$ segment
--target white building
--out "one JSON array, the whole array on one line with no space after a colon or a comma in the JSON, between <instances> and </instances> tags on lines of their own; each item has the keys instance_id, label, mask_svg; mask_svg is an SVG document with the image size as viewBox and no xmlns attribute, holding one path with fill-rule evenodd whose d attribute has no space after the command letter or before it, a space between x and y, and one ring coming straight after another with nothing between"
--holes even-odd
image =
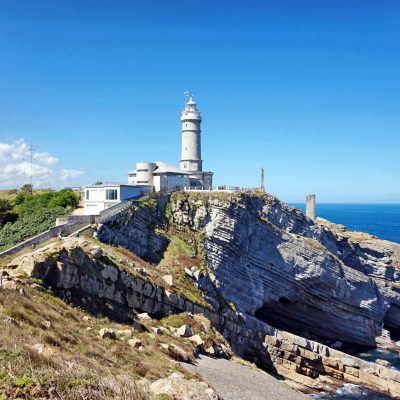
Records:
<instances>
[{"instance_id":1,"label":"white building","mask_svg":"<svg viewBox=\"0 0 400 400\"><path fill-rule=\"evenodd\" d=\"M201 188L208 189L212 188L212 182L213 172L202 172L201 146L201 131L200 127L202 119L199 111L192 97L190 97L186 104L181 116L182 132L182 148L181 152L180 169L162 162L140 162L136 164L136 170L128 172L128 183L133 184L143 184L153 186L155 191L170 189L188 187Z\"/></svg>"},{"instance_id":2,"label":"white building","mask_svg":"<svg viewBox=\"0 0 400 400\"><path fill-rule=\"evenodd\" d=\"M136 170L128 172L128 183L138 185L149 185L153 187L155 192L171 189L188 187L190 183L189 177L190 173L169 165L163 162L157 161L159 162L140 162L136 164Z\"/></svg>"},{"instance_id":3,"label":"white building","mask_svg":"<svg viewBox=\"0 0 400 400\"><path fill-rule=\"evenodd\" d=\"M106 183L102 184L97 184L85 186L83 190L84 202L84 211L85 215L97 215L102 211L109 207L119 203L124 200L136 197L144 193L150 192L154 189L150 186L142 185L130 185L114 183Z\"/></svg>"},{"instance_id":4,"label":"white building","mask_svg":"<svg viewBox=\"0 0 400 400\"><path fill-rule=\"evenodd\" d=\"M182 131L182 147L180 164L180 168L175 167L160 161L156 162L137 162L135 170L128 172L128 184L109 183L96 185L90 185L83 188L85 215L97 215L102 211L120 202L149 192L187 188L197 188L212 189L212 182L213 172L205 172L202 170L201 147L201 131L200 127L202 119L192 96L186 103L181 117Z\"/></svg>"}]
</instances>

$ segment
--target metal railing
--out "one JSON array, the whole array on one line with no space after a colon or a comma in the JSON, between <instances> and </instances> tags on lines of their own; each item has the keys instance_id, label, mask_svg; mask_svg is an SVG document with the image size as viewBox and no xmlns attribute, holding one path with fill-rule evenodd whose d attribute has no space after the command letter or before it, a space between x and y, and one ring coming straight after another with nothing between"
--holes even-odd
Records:
<instances>
[{"instance_id":1,"label":"metal railing","mask_svg":"<svg viewBox=\"0 0 400 400\"><path fill-rule=\"evenodd\" d=\"M119 214L127 210L133 206L138 205L142 202L150 199L154 199L165 195L170 194L176 191L183 190L183 187L173 187L175 188L166 189L156 192L149 193L143 194L137 196L120 202L102 211L101 211L99 215L95 217L96 222L103 224L109 222L113 219Z\"/></svg>"},{"instance_id":2,"label":"metal railing","mask_svg":"<svg viewBox=\"0 0 400 400\"><path fill-rule=\"evenodd\" d=\"M110 221L112 219L119 214L127 210L132 207L132 206L140 203L140 197L138 196L133 198L121 201L121 202L114 205L102 211L101 211L99 215L95 217L95 221L98 223L102 223L103 224Z\"/></svg>"},{"instance_id":3,"label":"metal railing","mask_svg":"<svg viewBox=\"0 0 400 400\"><path fill-rule=\"evenodd\" d=\"M221 192L229 192L248 191L259 190L259 188L251 188L235 186L220 185L222 186L211 187L213 188L195 187L184 187L183 190L185 191L214 192L218 191Z\"/></svg>"}]
</instances>

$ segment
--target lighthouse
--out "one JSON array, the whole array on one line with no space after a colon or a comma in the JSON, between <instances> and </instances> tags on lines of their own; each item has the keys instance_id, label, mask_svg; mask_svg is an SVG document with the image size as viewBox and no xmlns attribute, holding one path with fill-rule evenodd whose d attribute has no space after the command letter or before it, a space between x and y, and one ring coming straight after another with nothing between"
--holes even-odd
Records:
<instances>
[{"instance_id":1,"label":"lighthouse","mask_svg":"<svg viewBox=\"0 0 400 400\"><path fill-rule=\"evenodd\" d=\"M180 165L181 169L188 172L198 172L202 171L201 148L201 116L198 110L195 102L191 96L186 103L181 115L182 133L182 147Z\"/></svg>"},{"instance_id":2,"label":"lighthouse","mask_svg":"<svg viewBox=\"0 0 400 400\"><path fill-rule=\"evenodd\" d=\"M209 171L203 171L201 155L201 131L200 127L202 119L201 115L192 96L186 91L185 105L181 115L182 138L180 167L178 168L161 161L136 163L136 169L128 172L128 184L131 185L143 186L157 192L165 190L180 190L183 188L198 190L212 190L213 172Z\"/></svg>"}]
</instances>

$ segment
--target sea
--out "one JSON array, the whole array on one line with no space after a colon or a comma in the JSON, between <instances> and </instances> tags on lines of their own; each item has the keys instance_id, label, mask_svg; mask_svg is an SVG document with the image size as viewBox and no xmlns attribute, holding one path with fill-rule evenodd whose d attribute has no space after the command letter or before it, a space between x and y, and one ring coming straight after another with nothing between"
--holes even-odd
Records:
<instances>
[{"instance_id":1,"label":"sea","mask_svg":"<svg viewBox=\"0 0 400 400\"><path fill-rule=\"evenodd\" d=\"M381 239L390 241L400 243L400 204L350 204L316 203L316 215L332 222L346 226L349 230L369 233ZM329 394L325 395L313 396L314 399L328 400L357 400L361 399L368 400L386 400L391 399L391 397L376 393L373 393L360 386L349 384L344 384L335 395ZM374 361L378 358L385 359L391 362L392 368L400 370L400 358L398 353L376 349L370 350L353 349L342 349L346 352L369 361ZM292 205L305 212L305 203L292 203Z\"/></svg>"},{"instance_id":2,"label":"sea","mask_svg":"<svg viewBox=\"0 0 400 400\"><path fill-rule=\"evenodd\" d=\"M400 204L348 204L316 203L316 213L317 217L322 217L332 222L346 226L349 230L369 233L382 239L400 243ZM305 212L305 203L292 203L292 205Z\"/></svg>"}]
</instances>

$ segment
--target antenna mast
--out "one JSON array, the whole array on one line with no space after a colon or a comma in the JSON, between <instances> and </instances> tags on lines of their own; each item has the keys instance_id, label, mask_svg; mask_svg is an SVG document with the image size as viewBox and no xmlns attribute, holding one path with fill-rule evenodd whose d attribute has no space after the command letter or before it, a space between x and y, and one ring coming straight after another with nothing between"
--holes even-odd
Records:
<instances>
[{"instance_id":1,"label":"antenna mast","mask_svg":"<svg viewBox=\"0 0 400 400\"><path fill-rule=\"evenodd\" d=\"M30 155L30 194L33 195L33 151L34 149L32 144L31 143L29 147Z\"/></svg>"},{"instance_id":2,"label":"antenna mast","mask_svg":"<svg viewBox=\"0 0 400 400\"><path fill-rule=\"evenodd\" d=\"M187 103L190 96L190 94L189 90L185 90L184 92L185 100L185 105L186 107L186 103Z\"/></svg>"},{"instance_id":3,"label":"antenna mast","mask_svg":"<svg viewBox=\"0 0 400 400\"><path fill-rule=\"evenodd\" d=\"M264 179L264 169L262 166L260 172L261 184L260 186L261 192L265 193L263 192L265 192Z\"/></svg>"}]
</instances>

